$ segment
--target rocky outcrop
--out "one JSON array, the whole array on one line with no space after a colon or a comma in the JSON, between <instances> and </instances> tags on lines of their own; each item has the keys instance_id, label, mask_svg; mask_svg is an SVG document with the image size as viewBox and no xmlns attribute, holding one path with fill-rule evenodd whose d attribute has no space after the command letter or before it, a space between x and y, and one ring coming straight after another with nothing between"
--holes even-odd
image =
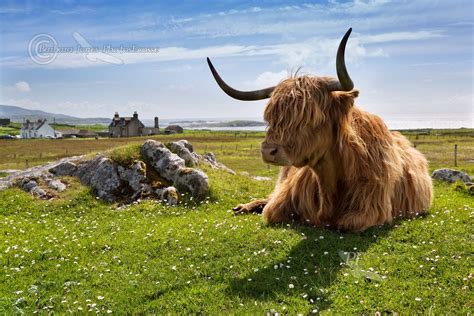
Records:
<instances>
[{"instance_id":1,"label":"rocky outcrop","mask_svg":"<svg viewBox=\"0 0 474 316\"><path fill-rule=\"evenodd\" d=\"M439 169L435 170L432 174L432 178L435 179L445 181L451 183L453 183L457 181L461 181L465 183L469 183L471 182L471 178L470 177L467 173L457 170L445 168L441 169Z\"/></svg>"},{"instance_id":2,"label":"rocky outcrop","mask_svg":"<svg viewBox=\"0 0 474 316\"><path fill-rule=\"evenodd\" d=\"M203 171L191 167L203 163L214 168L219 168L234 174L236 173L217 161L214 154L206 153L202 157L194 152L193 146L185 140L169 143L168 147L155 140L146 140L141 149L142 160L136 160L126 165L122 165L114 161L105 154L98 154L91 158L82 156L66 158L52 163L22 171L15 171L6 177L0 179L0 190L15 185L32 194L44 199L56 196L55 192L59 193L67 189L67 185L59 177L77 177L83 185L89 186L97 197L108 202L128 203L142 198L151 197L156 198L170 205L176 205L179 201L180 193L189 193L193 198L200 199L205 198L209 192L209 178Z\"/></svg>"}]
</instances>

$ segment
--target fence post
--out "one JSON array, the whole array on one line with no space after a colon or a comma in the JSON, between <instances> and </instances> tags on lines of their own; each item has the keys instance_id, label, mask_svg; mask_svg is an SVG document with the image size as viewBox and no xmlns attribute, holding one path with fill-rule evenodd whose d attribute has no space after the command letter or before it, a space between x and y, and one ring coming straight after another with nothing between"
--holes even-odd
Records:
<instances>
[{"instance_id":1,"label":"fence post","mask_svg":"<svg viewBox=\"0 0 474 316\"><path fill-rule=\"evenodd\" d=\"M238 151L238 145L236 144L235 150Z\"/></svg>"},{"instance_id":2,"label":"fence post","mask_svg":"<svg viewBox=\"0 0 474 316\"><path fill-rule=\"evenodd\" d=\"M29 164L28 159L25 160L26 168L28 169L29 168Z\"/></svg>"},{"instance_id":3,"label":"fence post","mask_svg":"<svg viewBox=\"0 0 474 316\"><path fill-rule=\"evenodd\" d=\"M42 158L42 152L39 153L39 158Z\"/></svg>"},{"instance_id":4,"label":"fence post","mask_svg":"<svg viewBox=\"0 0 474 316\"><path fill-rule=\"evenodd\" d=\"M458 150L458 146L456 143L454 146L454 166L457 167L457 158Z\"/></svg>"}]
</instances>

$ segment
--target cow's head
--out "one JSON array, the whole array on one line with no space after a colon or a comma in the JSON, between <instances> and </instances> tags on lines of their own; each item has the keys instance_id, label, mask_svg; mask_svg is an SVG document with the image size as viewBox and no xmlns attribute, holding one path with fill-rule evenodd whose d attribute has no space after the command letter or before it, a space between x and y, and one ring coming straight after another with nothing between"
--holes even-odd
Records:
<instances>
[{"instance_id":1,"label":"cow's head","mask_svg":"<svg viewBox=\"0 0 474 316\"><path fill-rule=\"evenodd\" d=\"M264 113L264 117L268 124L267 135L261 146L261 152L263 160L268 163L278 165L292 165L298 167L306 165L316 165L335 142L336 136L341 125L341 121L347 119L347 115L354 99L358 94L348 73L345 64L344 56L346 44L352 29L349 29L342 39L337 52L336 65L338 79L328 77L294 76L280 82L277 86L255 91L239 91L226 84L221 78L208 58L207 60L212 73L218 84L228 95L239 100L250 101L270 98Z\"/></svg>"}]
</instances>

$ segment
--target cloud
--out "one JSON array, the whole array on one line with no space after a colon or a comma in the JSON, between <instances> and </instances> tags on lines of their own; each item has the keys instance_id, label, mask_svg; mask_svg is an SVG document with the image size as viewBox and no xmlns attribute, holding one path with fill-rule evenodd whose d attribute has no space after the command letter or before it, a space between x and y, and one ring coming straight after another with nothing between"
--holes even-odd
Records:
<instances>
[{"instance_id":1,"label":"cloud","mask_svg":"<svg viewBox=\"0 0 474 316\"><path fill-rule=\"evenodd\" d=\"M30 92L31 90L30 86L29 85L26 81L20 81L16 83L15 83L14 87L16 91L21 92Z\"/></svg>"},{"instance_id":2,"label":"cloud","mask_svg":"<svg viewBox=\"0 0 474 316\"><path fill-rule=\"evenodd\" d=\"M429 39L443 37L443 35L438 32L428 31L417 31L415 32L398 32L386 33L374 35L370 35L364 36L360 38L361 43L365 44L382 43L398 41L416 41Z\"/></svg>"},{"instance_id":3,"label":"cloud","mask_svg":"<svg viewBox=\"0 0 474 316\"><path fill-rule=\"evenodd\" d=\"M82 52L59 53L53 61L46 65L38 65L26 57L11 57L0 59L0 65L4 67L17 68L36 68L40 67L54 69L68 69L103 66L114 64L131 64L185 60L205 59L207 57L234 57L267 56L276 55L281 63L289 67L297 67L303 65L313 65L321 66L333 61L340 38L312 37L302 41L264 45L242 45L228 44L195 48L180 47L176 46L160 48L159 51L149 52L101 53L89 54ZM381 48L375 49L370 49L363 46L364 43L370 43L394 41L404 38L414 39L427 38L434 35L428 32L416 32L412 34L408 32L380 34L366 37L355 36L348 42L348 60L367 57L382 57L387 55ZM122 62L108 63L106 58L90 58L99 54L103 55Z\"/></svg>"},{"instance_id":4,"label":"cloud","mask_svg":"<svg viewBox=\"0 0 474 316\"><path fill-rule=\"evenodd\" d=\"M15 92L26 93L31 91L30 85L25 81L20 81L12 85L0 86L0 89L1 87L3 91L8 92Z\"/></svg>"},{"instance_id":5,"label":"cloud","mask_svg":"<svg viewBox=\"0 0 474 316\"><path fill-rule=\"evenodd\" d=\"M288 71L284 71L276 72L266 71L257 76L257 77L254 81L248 82L247 83L248 86L253 87L253 89L265 88L268 87L276 85L281 81L289 76L289 72Z\"/></svg>"}]
</instances>

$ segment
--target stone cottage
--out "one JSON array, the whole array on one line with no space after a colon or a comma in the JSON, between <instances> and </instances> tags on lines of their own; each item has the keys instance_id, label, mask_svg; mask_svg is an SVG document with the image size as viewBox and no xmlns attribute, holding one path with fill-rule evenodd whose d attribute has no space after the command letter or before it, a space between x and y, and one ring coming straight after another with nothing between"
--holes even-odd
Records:
<instances>
[{"instance_id":1,"label":"stone cottage","mask_svg":"<svg viewBox=\"0 0 474 316\"><path fill-rule=\"evenodd\" d=\"M136 111L135 111L132 117L120 117L117 111L116 112L109 126L109 137L129 137L150 135L159 134L158 118L155 118L155 127L147 127L138 119L138 115Z\"/></svg>"}]
</instances>

